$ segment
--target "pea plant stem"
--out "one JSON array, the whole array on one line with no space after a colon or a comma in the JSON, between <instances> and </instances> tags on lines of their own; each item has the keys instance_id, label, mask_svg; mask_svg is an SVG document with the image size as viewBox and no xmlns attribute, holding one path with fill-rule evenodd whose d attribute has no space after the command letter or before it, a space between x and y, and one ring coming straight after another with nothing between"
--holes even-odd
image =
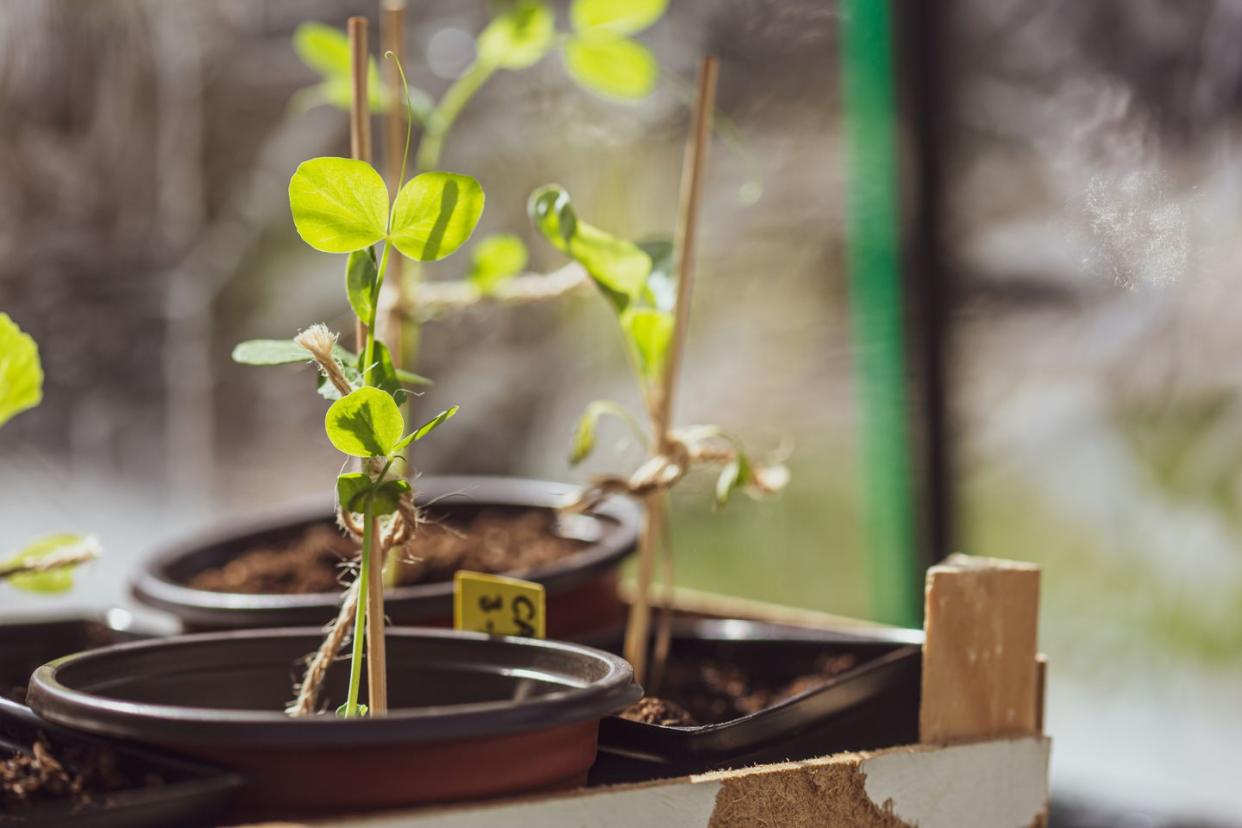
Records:
<instances>
[{"instance_id":1,"label":"pea plant stem","mask_svg":"<svg viewBox=\"0 0 1242 828\"><path fill-rule=\"evenodd\" d=\"M649 402L656 450L667 455L674 449L671 429L674 395L680 371L691 306L698 213L714 104L718 63L715 57L708 55L701 60L691 134L687 141L683 162L678 217L674 243L677 256L677 292L674 327L660 387ZM640 540L637 591L628 620L625 641L625 656L634 667L638 682L644 682L648 675L648 647L650 623L650 597L655 557L659 552L667 518L666 493L659 491L647 497L647 522ZM653 673L663 673L661 664Z\"/></svg>"},{"instance_id":2,"label":"pea plant stem","mask_svg":"<svg viewBox=\"0 0 1242 828\"><path fill-rule=\"evenodd\" d=\"M360 580L358 600L355 612L354 635L352 643L350 677L345 716L353 717L358 715L358 702L360 691L364 642L363 631L366 627L369 594L367 573L370 565L371 551L374 537L371 501L368 496L364 509L363 536L359 571L357 576ZM371 695L374 696L374 688L370 687Z\"/></svg>"}]
</instances>

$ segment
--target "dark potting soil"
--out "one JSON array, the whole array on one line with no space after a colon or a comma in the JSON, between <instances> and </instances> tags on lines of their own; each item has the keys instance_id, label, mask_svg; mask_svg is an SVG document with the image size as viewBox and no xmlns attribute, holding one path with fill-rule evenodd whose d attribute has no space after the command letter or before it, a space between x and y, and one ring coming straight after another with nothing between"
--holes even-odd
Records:
<instances>
[{"instance_id":1,"label":"dark potting soil","mask_svg":"<svg viewBox=\"0 0 1242 828\"><path fill-rule=\"evenodd\" d=\"M32 744L30 754L14 753L0 762L0 823L11 817L20 821L22 811L38 804L58 800L67 801L77 808L106 802L109 794L121 790L162 785L164 780L153 774L146 774L140 779L131 778L120 768L116 755L105 749L82 745L65 746L55 755L47 742L41 737Z\"/></svg>"},{"instance_id":2,"label":"dark potting soil","mask_svg":"<svg viewBox=\"0 0 1242 828\"><path fill-rule=\"evenodd\" d=\"M529 569L557 562L585 547L586 543L557 535L554 515L541 509L518 513L482 512L462 525L434 519L420 526L414 538L404 548L398 576L399 585L450 580L458 569L495 573ZM337 528L323 523L309 528L298 538L284 546L250 549L219 568L202 571L189 580L188 586L209 591L254 594L303 594L332 592L341 589L344 567L358 556L358 543L343 536Z\"/></svg>"},{"instance_id":3,"label":"dark potting soil","mask_svg":"<svg viewBox=\"0 0 1242 828\"><path fill-rule=\"evenodd\" d=\"M671 658L666 670L664 697L646 697L619 714L624 718L640 722L665 726L695 726L721 723L755 713L820 686L857 665L857 658L851 653L824 654L816 660L811 670L790 680L772 683L748 674L736 665L711 659Z\"/></svg>"}]
</instances>

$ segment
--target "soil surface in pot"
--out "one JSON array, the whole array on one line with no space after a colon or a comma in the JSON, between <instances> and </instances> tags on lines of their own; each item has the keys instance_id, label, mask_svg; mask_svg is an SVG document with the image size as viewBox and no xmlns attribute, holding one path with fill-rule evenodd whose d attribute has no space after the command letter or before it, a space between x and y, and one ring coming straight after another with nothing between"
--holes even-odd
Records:
<instances>
[{"instance_id":1,"label":"soil surface in pot","mask_svg":"<svg viewBox=\"0 0 1242 828\"><path fill-rule=\"evenodd\" d=\"M713 659L685 657L672 657L667 667L663 694L659 697L645 697L621 713L621 717L642 723L673 727L688 727L722 723L755 713L825 684L835 677L856 667L859 662L853 653L821 654L813 663L793 666L796 673L792 678L752 675L735 664Z\"/></svg>"},{"instance_id":2,"label":"soil surface in pot","mask_svg":"<svg viewBox=\"0 0 1242 828\"><path fill-rule=\"evenodd\" d=\"M398 575L399 586L449 580L459 568L493 574L531 569L554 563L587 547L586 543L557 534L555 517L548 510L533 510L522 512L483 511L462 524L432 517L405 547ZM285 545L249 549L222 567L206 570L193 576L186 585L207 591L253 594L308 594L334 592L342 588L342 572L358 556L358 544L331 525L322 524L309 527L300 537Z\"/></svg>"},{"instance_id":3,"label":"soil surface in pot","mask_svg":"<svg viewBox=\"0 0 1242 828\"><path fill-rule=\"evenodd\" d=\"M0 823L5 822L8 815L19 819L23 810L48 802L64 801L76 808L106 803L110 794L118 791L163 785L163 780L155 774L144 774L141 779L132 778L123 771L116 755L107 749L83 745L62 746L56 753L46 740L41 737L32 744L30 754L14 752L0 762Z\"/></svg>"}]
</instances>

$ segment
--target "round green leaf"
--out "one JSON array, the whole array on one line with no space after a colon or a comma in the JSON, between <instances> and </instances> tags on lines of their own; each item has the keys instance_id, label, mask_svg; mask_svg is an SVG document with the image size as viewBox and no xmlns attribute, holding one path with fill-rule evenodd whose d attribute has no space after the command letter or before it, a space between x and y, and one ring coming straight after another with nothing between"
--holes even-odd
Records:
<instances>
[{"instance_id":1,"label":"round green leaf","mask_svg":"<svg viewBox=\"0 0 1242 828\"><path fill-rule=\"evenodd\" d=\"M507 69L521 69L532 65L542 59L552 45L555 35L555 23L553 13L542 0L521 0L493 19L480 34L477 41L478 58L482 63Z\"/></svg>"},{"instance_id":2,"label":"round green leaf","mask_svg":"<svg viewBox=\"0 0 1242 828\"><path fill-rule=\"evenodd\" d=\"M359 160L331 157L321 157L302 162L294 173L289 184L290 206L298 233L312 248L328 253L350 253L364 248L383 238L386 230L388 211L388 193L380 174L369 164Z\"/></svg>"},{"instance_id":3,"label":"round green leaf","mask_svg":"<svg viewBox=\"0 0 1242 828\"><path fill-rule=\"evenodd\" d=\"M670 313L648 308L630 308L621 315L620 321L642 378L649 383L657 383L662 376L675 325L674 316Z\"/></svg>"},{"instance_id":4,"label":"round green leaf","mask_svg":"<svg viewBox=\"0 0 1242 828\"><path fill-rule=\"evenodd\" d=\"M325 429L329 439L336 448L344 453L358 457L386 457L401 438L404 425L403 418L397 405L388 393L373 387L362 387L336 401L328 410L325 420Z\"/></svg>"},{"instance_id":5,"label":"round green leaf","mask_svg":"<svg viewBox=\"0 0 1242 828\"><path fill-rule=\"evenodd\" d=\"M666 11L669 0L575 0L570 10L571 23L576 31L582 32L594 29L604 29L618 35L632 35L648 27L658 20Z\"/></svg>"},{"instance_id":6,"label":"round green leaf","mask_svg":"<svg viewBox=\"0 0 1242 828\"><path fill-rule=\"evenodd\" d=\"M526 247L521 238L513 234L497 234L485 238L474 247L472 267L467 279L483 294L488 294L494 291L499 285L521 273L526 266L528 255Z\"/></svg>"},{"instance_id":7,"label":"round green leaf","mask_svg":"<svg viewBox=\"0 0 1242 828\"><path fill-rule=\"evenodd\" d=\"M6 313L0 313L0 426L19 413L38 405L42 399L43 373L36 344L32 337L22 331Z\"/></svg>"},{"instance_id":8,"label":"round green leaf","mask_svg":"<svg viewBox=\"0 0 1242 828\"><path fill-rule=\"evenodd\" d=\"M655 86L659 70L657 59L646 47L632 40L598 30L593 33L570 37L565 46L564 53L566 65L572 78L583 87L597 94L624 102L634 102L647 96Z\"/></svg>"},{"instance_id":9,"label":"round green leaf","mask_svg":"<svg viewBox=\"0 0 1242 828\"><path fill-rule=\"evenodd\" d=\"M28 573L12 576L5 581L15 588L31 592L46 593L60 593L68 591L72 588L74 567L66 566L42 572ZM8 560L7 563L25 563L47 557L54 554L71 552L77 547L95 543L92 539L84 536L68 534L56 534L44 538L31 544Z\"/></svg>"},{"instance_id":10,"label":"round green leaf","mask_svg":"<svg viewBox=\"0 0 1242 828\"><path fill-rule=\"evenodd\" d=\"M428 172L416 176L402 187L393 206L392 226L389 233L392 243L407 257L420 261L434 261L442 259L456 251L472 234L484 209L484 191L478 181L469 176L444 172Z\"/></svg>"}]
</instances>

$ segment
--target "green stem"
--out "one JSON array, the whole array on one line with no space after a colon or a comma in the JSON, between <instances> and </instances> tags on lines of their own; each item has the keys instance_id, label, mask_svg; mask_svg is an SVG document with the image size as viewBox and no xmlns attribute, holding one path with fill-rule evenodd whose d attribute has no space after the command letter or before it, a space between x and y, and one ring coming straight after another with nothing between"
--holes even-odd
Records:
<instances>
[{"instance_id":1,"label":"green stem","mask_svg":"<svg viewBox=\"0 0 1242 828\"><path fill-rule=\"evenodd\" d=\"M463 109L497 69L492 65L476 62L470 65L449 87L428 117L415 156L415 174L431 170L439 166L446 137ZM421 341L421 327L418 322L408 319L401 326L400 338L397 345L404 358L405 367L416 370ZM407 300L414 295L422 270L420 263L410 260L402 273L402 294Z\"/></svg>"},{"instance_id":2,"label":"green stem","mask_svg":"<svg viewBox=\"0 0 1242 828\"><path fill-rule=\"evenodd\" d=\"M428 118L426 127L415 158L415 172L424 172L435 168L439 164L444 140L463 108L496 70L493 65L474 62L449 87Z\"/></svg>"},{"instance_id":3,"label":"green stem","mask_svg":"<svg viewBox=\"0 0 1242 828\"><path fill-rule=\"evenodd\" d=\"M364 508L364 526L359 573L358 603L356 607L351 656L351 668L345 718L358 716L358 701L360 693L362 667L364 655L367 599L367 576L372 544L372 513L371 498L367 497Z\"/></svg>"}]
</instances>

